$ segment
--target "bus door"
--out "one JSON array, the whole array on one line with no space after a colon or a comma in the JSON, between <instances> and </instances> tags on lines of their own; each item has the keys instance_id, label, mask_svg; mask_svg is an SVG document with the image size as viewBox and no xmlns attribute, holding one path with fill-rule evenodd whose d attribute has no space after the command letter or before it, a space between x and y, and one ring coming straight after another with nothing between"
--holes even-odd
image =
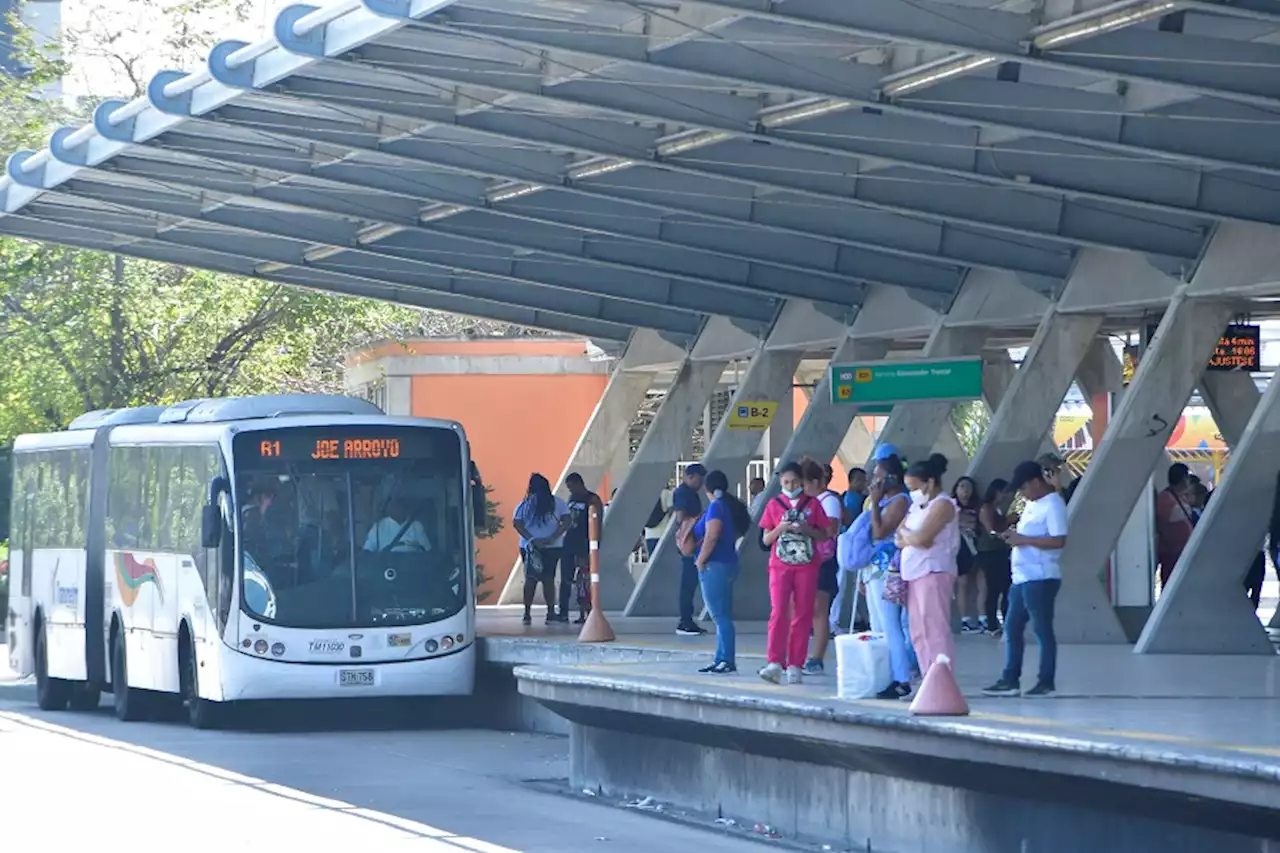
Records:
<instances>
[{"instance_id":1,"label":"bus door","mask_svg":"<svg viewBox=\"0 0 1280 853\"><path fill-rule=\"evenodd\" d=\"M33 467L29 456L14 454L11 528L8 575L8 609L6 620L10 668L21 677L34 673L34 638L32 634L32 594L31 573L27 554L31 540L31 508L34 503L34 482L31 478Z\"/></svg>"}]
</instances>

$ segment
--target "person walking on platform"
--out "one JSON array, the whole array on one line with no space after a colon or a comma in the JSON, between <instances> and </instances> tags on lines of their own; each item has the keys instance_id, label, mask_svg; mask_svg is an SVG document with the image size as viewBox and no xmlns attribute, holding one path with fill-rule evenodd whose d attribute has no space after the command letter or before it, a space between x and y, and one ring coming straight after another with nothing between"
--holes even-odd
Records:
<instances>
[{"instance_id":1,"label":"person walking on platform","mask_svg":"<svg viewBox=\"0 0 1280 853\"><path fill-rule=\"evenodd\" d=\"M531 625L531 607L538 583L542 583L547 612L546 624L558 622L556 611L555 578L556 568L560 561L564 537L572 522L572 516L565 501L552 493L548 480L542 474L534 473L530 478L526 496L513 513L513 525L520 537L520 548L525 572L523 625Z\"/></svg>"},{"instance_id":2,"label":"person walking on platform","mask_svg":"<svg viewBox=\"0 0 1280 853\"><path fill-rule=\"evenodd\" d=\"M703 598L716 626L716 649L714 662L698 671L704 673L724 674L736 672L736 633L733 618L733 588L739 573L737 542L751 527L751 517L746 505L728 491L728 480L723 471L715 470L707 475L705 481L708 505L686 536L677 543L682 553L693 558L698 572Z\"/></svg>"},{"instance_id":3,"label":"person walking on platform","mask_svg":"<svg viewBox=\"0 0 1280 853\"><path fill-rule=\"evenodd\" d=\"M675 489L672 497L673 519L677 537L686 537L690 529L702 514L702 503L700 495L706 473L705 467L699 463L693 463L686 467L681 484ZM694 597L699 585L698 573L693 556L681 555L682 567L679 590L679 608L680 620L675 633L684 636L698 636L707 632L695 622L694 609Z\"/></svg>"},{"instance_id":4,"label":"person walking on platform","mask_svg":"<svg viewBox=\"0 0 1280 853\"><path fill-rule=\"evenodd\" d=\"M1004 671L997 682L982 692L989 696L1017 696L1021 694L1020 684L1025 644L1025 628L1030 620L1040 648L1040 667L1037 684L1024 695L1031 697L1048 697L1055 691L1057 646L1053 623L1056 598L1061 586L1060 556L1067 540L1067 509L1064 499L1043 476L1043 467L1036 461L1027 460L1016 466L1010 486L1025 497L1026 505L1015 529L1005 530L1004 539L1012 548L1012 586L1009 597L1009 609L1004 631L1006 651Z\"/></svg>"},{"instance_id":5,"label":"person walking on platform","mask_svg":"<svg viewBox=\"0 0 1280 853\"><path fill-rule=\"evenodd\" d=\"M563 623L569 621L569 603L580 573L587 568L589 559L589 512L594 506L603 521L604 505L597 494L587 489L581 474L572 471L564 480L569 496L568 506L572 517L571 525L565 535L561 561L558 620ZM586 609L580 601L578 624L585 623Z\"/></svg>"},{"instance_id":6,"label":"person walking on platform","mask_svg":"<svg viewBox=\"0 0 1280 853\"><path fill-rule=\"evenodd\" d=\"M767 641L767 664L758 672L762 679L777 684L785 672L787 683L800 684L812 625L819 569L823 559L816 545L829 537L829 523L820 501L804 493L803 479L820 480L823 476L821 467L809 461L804 472L798 463L791 462L780 469L779 480L782 494L767 503L760 525L763 532L762 543L770 549L769 580L771 605Z\"/></svg>"},{"instance_id":7,"label":"person walking on platform","mask_svg":"<svg viewBox=\"0 0 1280 853\"><path fill-rule=\"evenodd\" d=\"M951 629L951 610L957 572L956 559L960 546L959 515L954 499L942 489L942 479L947 467L947 459L940 454L933 454L929 459L911 464L903 479L910 492L910 507L896 537L901 552L901 578L906 587L910 631L913 645L919 657L922 675L927 677L930 668L942 654L955 661L954 641Z\"/></svg>"}]
</instances>

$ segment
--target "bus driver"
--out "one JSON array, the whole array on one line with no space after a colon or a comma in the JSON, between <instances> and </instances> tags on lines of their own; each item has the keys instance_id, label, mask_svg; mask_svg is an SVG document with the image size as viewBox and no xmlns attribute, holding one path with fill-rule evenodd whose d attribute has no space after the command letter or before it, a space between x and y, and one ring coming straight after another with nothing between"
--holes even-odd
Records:
<instances>
[{"instance_id":1,"label":"bus driver","mask_svg":"<svg viewBox=\"0 0 1280 853\"><path fill-rule=\"evenodd\" d=\"M378 552L386 550L393 552L407 552L411 551L426 552L431 551L431 545L424 528L419 521L414 520L405 528L408 511L402 498L394 497L388 502L386 515L371 527L364 543L363 550L367 552Z\"/></svg>"}]
</instances>

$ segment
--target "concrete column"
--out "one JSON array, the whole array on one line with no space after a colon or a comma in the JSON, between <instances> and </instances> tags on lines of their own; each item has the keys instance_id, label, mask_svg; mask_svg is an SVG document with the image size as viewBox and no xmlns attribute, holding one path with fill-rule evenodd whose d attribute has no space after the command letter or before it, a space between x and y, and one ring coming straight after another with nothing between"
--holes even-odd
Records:
<instances>
[{"instance_id":1,"label":"concrete column","mask_svg":"<svg viewBox=\"0 0 1280 853\"><path fill-rule=\"evenodd\" d=\"M581 474L588 488L595 490L600 488L605 474L615 462L621 449L624 454L631 425L658 371L670 366L671 362L682 363L686 354L684 349L650 330L640 329L635 332L624 353L617 363L603 394L566 464L553 486L560 495L565 496L564 479L573 470ZM524 577L522 564L518 556L498 600L498 604L515 604L522 600Z\"/></svg>"},{"instance_id":2,"label":"concrete column","mask_svg":"<svg viewBox=\"0 0 1280 853\"><path fill-rule=\"evenodd\" d=\"M829 370L823 374L790 440L778 457L785 463L809 456L818 459L831 459L848 432L857 410L855 405L833 403ZM761 518L753 515L753 530L739 544L740 574L734 593L735 618L742 620L767 619L770 610L767 576L767 554L760 549L754 527ZM888 341L848 337L840 344L832 358L832 364L882 359L888 349ZM780 492L776 473L768 481L765 493L769 501Z\"/></svg>"},{"instance_id":3,"label":"concrete column","mask_svg":"<svg viewBox=\"0 0 1280 853\"><path fill-rule=\"evenodd\" d=\"M412 416L412 376L389 376L385 378L386 388L386 414L394 416Z\"/></svg>"},{"instance_id":4,"label":"concrete column","mask_svg":"<svg viewBox=\"0 0 1280 853\"><path fill-rule=\"evenodd\" d=\"M715 390L731 360L748 356L758 347L759 337L720 316L708 320L694 345L689 357L681 367L646 432L604 520L600 546L601 599L605 610L619 610L626 606L637 587L629 570L630 556L643 530L643 526L662 490L674 474L676 464L691 448L694 431L698 426L706 403ZM676 607L676 593L671 593L671 609Z\"/></svg>"},{"instance_id":5,"label":"concrete column","mask_svg":"<svg viewBox=\"0 0 1280 853\"><path fill-rule=\"evenodd\" d=\"M1119 538L1131 508L1148 487L1151 475L1233 308L1221 302L1190 300L1181 291L1172 300L1149 348L1143 358L1069 507L1070 531L1062 557L1063 588L1058 601L1057 628L1061 642L1123 643L1127 639L1098 575Z\"/></svg>"},{"instance_id":6,"label":"concrete column","mask_svg":"<svg viewBox=\"0 0 1280 853\"><path fill-rule=\"evenodd\" d=\"M968 475L984 485L997 477L1008 477L1019 461L1034 457L1040 452L1046 432L1069 389L1077 370L1101 328L1103 316L1094 314L1059 315L1050 309L1040 324L1020 368L1013 375L1008 392L995 410L986 436L968 469Z\"/></svg>"},{"instance_id":7,"label":"concrete column","mask_svg":"<svg viewBox=\"0 0 1280 853\"><path fill-rule=\"evenodd\" d=\"M677 616L677 593L680 585L681 559L672 536L666 536L660 543L624 611L625 616ZM802 355L800 351L770 350L761 344L741 380L730 407L749 401L791 402L794 376ZM718 425L701 461L708 470L722 470L728 478L730 492L734 491L744 477L748 463L758 448L762 431L729 428L729 417L725 417ZM780 405L774 419L781 417L790 418L791 407Z\"/></svg>"},{"instance_id":8,"label":"concrete column","mask_svg":"<svg viewBox=\"0 0 1280 853\"><path fill-rule=\"evenodd\" d=\"M928 458L944 428L948 426L953 403L947 402L924 402L895 405L879 438L880 443L892 443L897 446L903 457L911 461ZM923 348L922 359L943 358L980 355L986 331L978 327L948 327L939 322Z\"/></svg>"},{"instance_id":9,"label":"concrete column","mask_svg":"<svg viewBox=\"0 0 1280 853\"><path fill-rule=\"evenodd\" d=\"M1227 445L1234 451L1238 446L1262 396L1253 377L1245 372L1227 372L1205 371L1199 384L1201 394L1214 419Z\"/></svg>"},{"instance_id":10,"label":"concrete column","mask_svg":"<svg viewBox=\"0 0 1280 853\"><path fill-rule=\"evenodd\" d=\"M1276 653L1242 588L1243 579L1261 547L1267 531L1275 492L1275 460L1280 457L1280 384L1272 380L1247 423L1222 480L1194 532L1136 645L1136 653L1209 654L1256 654L1272 656ZM1217 374L1237 375L1253 384L1248 374Z\"/></svg>"}]
</instances>

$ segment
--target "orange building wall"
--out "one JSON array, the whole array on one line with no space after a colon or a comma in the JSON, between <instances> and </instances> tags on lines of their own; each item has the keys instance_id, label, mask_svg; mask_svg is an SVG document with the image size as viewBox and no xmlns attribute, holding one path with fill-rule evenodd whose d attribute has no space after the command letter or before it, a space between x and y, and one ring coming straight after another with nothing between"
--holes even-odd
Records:
<instances>
[{"instance_id":1,"label":"orange building wall","mask_svg":"<svg viewBox=\"0 0 1280 853\"><path fill-rule=\"evenodd\" d=\"M554 484L600 398L609 378L603 374L537 375L421 375L412 377L412 416L447 418L463 423L476 462L505 523L497 537L479 542L479 560L490 580L484 589L492 593L486 602L493 603L518 553L518 537L511 525L511 516L526 491L530 473L540 472ZM466 355L481 354L468 346Z\"/></svg>"}]
</instances>

